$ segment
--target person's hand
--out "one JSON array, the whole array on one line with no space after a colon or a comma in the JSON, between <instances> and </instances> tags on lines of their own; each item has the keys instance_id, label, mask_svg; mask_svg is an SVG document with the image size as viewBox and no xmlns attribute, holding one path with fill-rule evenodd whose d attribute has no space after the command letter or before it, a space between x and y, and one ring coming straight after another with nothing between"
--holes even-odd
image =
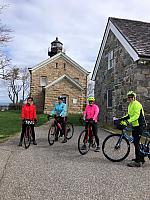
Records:
<instances>
[{"instance_id":1,"label":"person's hand","mask_svg":"<svg viewBox=\"0 0 150 200\"><path fill-rule=\"evenodd\" d=\"M26 119L24 119L26 118L22 119L22 123L24 123Z\"/></svg>"},{"instance_id":2,"label":"person's hand","mask_svg":"<svg viewBox=\"0 0 150 200\"><path fill-rule=\"evenodd\" d=\"M37 119L35 117L34 122L37 123Z\"/></svg>"}]
</instances>

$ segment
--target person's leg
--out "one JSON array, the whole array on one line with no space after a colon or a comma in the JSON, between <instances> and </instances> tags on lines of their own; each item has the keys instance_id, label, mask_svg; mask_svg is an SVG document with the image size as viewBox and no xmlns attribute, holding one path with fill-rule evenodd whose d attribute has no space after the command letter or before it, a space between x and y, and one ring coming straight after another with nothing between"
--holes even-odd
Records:
<instances>
[{"instance_id":1,"label":"person's leg","mask_svg":"<svg viewBox=\"0 0 150 200\"><path fill-rule=\"evenodd\" d=\"M132 159L132 162L128 164L127 165L127 166L132 167L141 167L141 163L144 163L145 162L144 157L140 155L139 142L140 144L140 128L138 125L137 127L133 127L132 134L134 140L133 144L134 142L135 152L135 159Z\"/></svg>"},{"instance_id":2,"label":"person's leg","mask_svg":"<svg viewBox=\"0 0 150 200\"><path fill-rule=\"evenodd\" d=\"M22 130L20 138L19 146L22 146L22 143L24 135L26 128L26 126L23 122L22 124Z\"/></svg>"},{"instance_id":3,"label":"person's leg","mask_svg":"<svg viewBox=\"0 0 150 200\"><path fill-rule=\"evenodd\" d=\"M97 123L94 122L92 126L93 130L93 134L94 134L97 145L96 150L95 148L95 152L99 152L100 151L99 142L99 138L97 134L98 130L97 127Z\"/></svg>"},{"instance_id":4,"label":"person's leg","mask_svg":"<svg viewBox=\"0 0 150 200\"><path fill-rule=\"evenodd\" d=\"M63 143L67 142L66 133L67 135L66 128L66 122L67 122L65 117L62 117L61 120L62 132L64 136L64 140L62 141Z\"/></svg>"},{"instance_id":5,"label":"person's leg","mask_svg":"<svg viewBox=\"0 0 150 200\"><path fill-rule=\"evenodd\" d=\"M35 137L34 124L32 124L31 126L30 124L32 132L33 144L36 145L37 145L35 138Z\"/></svg>"},{"instance_id":6,"label":"person's leg","mask_svg":"<svg viewBox=\"0 0 150 200\"><path fill-rule=\"evenodd\" d=\"M144 157L140 155L139 142L140 144L140 128L138 125L137 127L133 127L132 135L134 139L134 143L133 141L135 148L135 161L138 162L144 162Z\"/></svg>"}]
</instances>

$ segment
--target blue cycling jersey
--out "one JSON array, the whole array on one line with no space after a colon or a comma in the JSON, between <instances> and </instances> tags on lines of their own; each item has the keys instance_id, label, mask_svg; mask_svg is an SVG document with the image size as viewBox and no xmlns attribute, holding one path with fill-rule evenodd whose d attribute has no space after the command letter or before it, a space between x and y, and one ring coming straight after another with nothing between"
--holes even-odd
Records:
<instances>
[{"instance_id":1,"label":"blue cycling jersey","mask_svg":"<svg viewBox=\"0 0 150 200\"><path fill-rule=\"evenodd\" d=\"M67 108L66 104L62 102L63 103L57 103L51 113L51 115L52 115L56 114L57 116L66 117L67 115Z\"/></svg>"}]
</instances>

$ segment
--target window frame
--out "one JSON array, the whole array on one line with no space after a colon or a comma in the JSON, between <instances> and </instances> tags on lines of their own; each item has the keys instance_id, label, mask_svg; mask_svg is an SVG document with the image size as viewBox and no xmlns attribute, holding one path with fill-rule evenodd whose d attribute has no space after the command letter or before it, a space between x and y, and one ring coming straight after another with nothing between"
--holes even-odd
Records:
<instances>
[{"instance_id":1,"label":"window frame","mask_svg":"<svg viewBox=\"0 0 150 200\"><path fill-rule=\"evenodd\" d=\"M41 87L45 87L47 84L47 76L40 76L40 85ZM45 78L45 84L41 84L43 83L43 80L41 79Z\"/></svg>"},{"instance_id":2,"label":"window frame","mask_svg":"<svg viewBox=\"0 0 150 200\"><path fill-rule=\"evenodd\" d=\"M108 54L108 70L112 69L113 67L114 69L114 51L112 49Z\"/></svg>"}]
</instances>

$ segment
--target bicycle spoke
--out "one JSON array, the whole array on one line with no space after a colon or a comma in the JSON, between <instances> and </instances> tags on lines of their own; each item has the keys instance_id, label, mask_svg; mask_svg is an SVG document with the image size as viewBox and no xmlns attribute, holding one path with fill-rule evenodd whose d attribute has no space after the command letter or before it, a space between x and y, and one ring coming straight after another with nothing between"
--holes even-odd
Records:
<instances>
[{"instance_id":1,"label":"bicycle spoke","mask_svg":"<svg viewBox=\"0 0 150 200\"><path fill-rule=\"evenodd\" d=\"M123 138L122 139L121 141L120 139L120 135L118 134L113 134L115 135L111 135L106 138L103 143L102 148L104 156L108 159L112 161L117 162L124 160L128 155L130 151L130 147L129 142L127 139Z\"/></svg>"}]
</instances>

